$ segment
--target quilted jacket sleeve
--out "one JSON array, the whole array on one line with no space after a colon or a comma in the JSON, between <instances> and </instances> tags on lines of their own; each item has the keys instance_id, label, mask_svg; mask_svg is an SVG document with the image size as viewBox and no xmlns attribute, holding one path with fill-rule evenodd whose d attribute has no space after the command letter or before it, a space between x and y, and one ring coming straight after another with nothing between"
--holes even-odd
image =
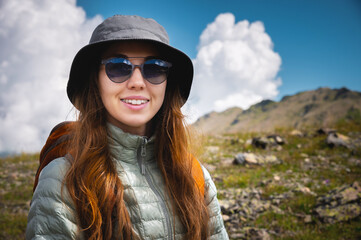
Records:
<instances>
[{"instance_id":1,"label":"quilted jacket sleeve","mask_svg":"<svg viewBox=\"0 0 361 240\"><path fill-rule=\"evenodd\" d=\"M210 240L228 240L229 238L225 228L224 225L221 212L220 206L217 197L217 192L216 187L213 181L212 180L210 175L207 170L203 167L202 166L204 175L206 187L208 187L208 191L206 193L205 197L208 207L210 215L210 220L209 224L210 230Z\"/></svg>"},{"instance_id":2,"label":"quilted jacket sleeve","mask_svg":"<svg viewBox=\"0 0 361 240\"><path fill-rule=\"evenodd\" d=\"M62 182L67 168L67 161L63 158L59 158L54 160L41 171L38 184L34 193L28 217L28 222L26 232L26 240L35 239L81 239L81 237L78 233L78 229L77 224L74 205L65 187L61 193Z\"/></svg>"}]
</instances>

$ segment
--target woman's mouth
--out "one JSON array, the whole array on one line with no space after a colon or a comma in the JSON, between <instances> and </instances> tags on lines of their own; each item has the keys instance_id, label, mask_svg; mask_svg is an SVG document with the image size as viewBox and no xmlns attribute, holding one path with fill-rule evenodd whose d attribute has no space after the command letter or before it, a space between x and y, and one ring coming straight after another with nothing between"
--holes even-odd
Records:
<instances>
[{"instance_id":1,"label":"woman's mouth","mask_svg":"<svg viewBox=\"0 0 361 240\"><path fill-rule=\"evenodd\" d=\"M122 102L133 105L141 105L146 103L150 101L149 100L141 99L121 99Z\"/></svg>"}]
</instances>

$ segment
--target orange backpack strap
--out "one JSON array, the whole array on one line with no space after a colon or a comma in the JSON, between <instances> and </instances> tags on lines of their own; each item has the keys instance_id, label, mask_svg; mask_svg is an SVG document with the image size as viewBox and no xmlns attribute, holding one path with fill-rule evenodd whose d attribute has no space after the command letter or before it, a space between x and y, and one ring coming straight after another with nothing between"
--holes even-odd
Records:
<instances>
[{"instance_id":1,"label":"orange backpack strap","mask_svg":"<svg viewBox=\"0 0 361 240\"><path fill-rule=\"evenodd\" d=\"M65 156L67 152L66 145L67 141L70 139L70 135L71 127L75 122L65 121L55 126L52 130L47 140L40 153L39 162L39 167L36 173L33 190L34 192L38 182L40 173L42 169L46 166L53 160L59 157Z\"/></svg>"},{"instance_id":2,"label":"orange backpack strap","mask_svg":"<svg viewBox=\"0 0 361 240\"><path fill-rule=\"evenodd\" d=\"M203 172L201 165L197 159L192 155L192 172L193 178L194 178L197 185L201 194L201 196L204 196L205 190L205 182Z\"/></svg>"}]
</instances>

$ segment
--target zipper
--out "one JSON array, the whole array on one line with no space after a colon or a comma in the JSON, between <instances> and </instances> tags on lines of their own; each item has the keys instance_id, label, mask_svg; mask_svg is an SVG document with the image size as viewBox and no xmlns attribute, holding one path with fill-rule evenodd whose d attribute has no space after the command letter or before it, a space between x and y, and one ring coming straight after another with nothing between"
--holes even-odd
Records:
<instances>
[{"instance_id":1,"label":"zipper","mask_svg":"<svg viewBox=\"0 0 361 240\"><path fill-rule=\"evenodd\" d=\"M162 211L165 217L166 222L166 226L169 240L173 239L171 223L170 220L171 216L162 195L155 185L150 173L146 166L145 162L146 160L146 146L149 140L145 137L143 137L140 148L140 153L138 156L138 162L141 172L142 175L145 176L147 182L150 188L154 193L158 199L162 209Z\"/></svg>"},{"instance_id":2,"label":"zipper","mask_svg":"<svg viewBox=\"0 0 361 240\"><path fill-rule=\"evenodd\" d=\"M141 152L140 156L141 154L140 166L141 172L144 177L145 174L145 168L146 152L146 145L148 141L149 140L145 137L143 137L143 140L141 144Z\"/></svg>"}]
</instances>

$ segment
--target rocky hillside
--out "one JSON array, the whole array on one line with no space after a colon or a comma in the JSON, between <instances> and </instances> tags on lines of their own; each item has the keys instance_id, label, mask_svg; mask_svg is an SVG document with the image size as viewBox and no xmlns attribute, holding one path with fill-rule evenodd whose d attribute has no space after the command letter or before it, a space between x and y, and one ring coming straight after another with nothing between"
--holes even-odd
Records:
<instances>
[{"instance_id":1,"label":"rocky hillside","mask_svg":"<svg viewBox=\"0 0 361 240\"><path fill-rule=\"evenodd\" d=\"M266 135L262 133L242 133L208 136L204 146L204 152L200 159L211 174L218 189L218 196L226 228L231 239L258 239L262 240L279 239L322 239L326 240L353 239L361 239L361 139L360 127L351 131L345 131L341 133L334 129L319 129L318 131L304 132L293 130L289 132L280 130L278 134Z\"/></svg>"},{"instance_id":2,"label":"rocky hillside","mask_svg":"<svg viewBox=\"0 0 361 240\"><path fill-rule=\"evenodd\" d=\"M247 110L243 110L237 107L229 109L223 112L212 112L198 119L194 125L204 133L233 133L242 131L251 132L271 132L278 128L289 128L304 129L310 127L316 127L316 128L333 126L342 119L361 120L361 93L344 88L338 89L320 88L316 90L303 92L290 96L285 96L281 101L277 102L269 100L265 100L252 106Z\"/></svg>"}]
</instances>

